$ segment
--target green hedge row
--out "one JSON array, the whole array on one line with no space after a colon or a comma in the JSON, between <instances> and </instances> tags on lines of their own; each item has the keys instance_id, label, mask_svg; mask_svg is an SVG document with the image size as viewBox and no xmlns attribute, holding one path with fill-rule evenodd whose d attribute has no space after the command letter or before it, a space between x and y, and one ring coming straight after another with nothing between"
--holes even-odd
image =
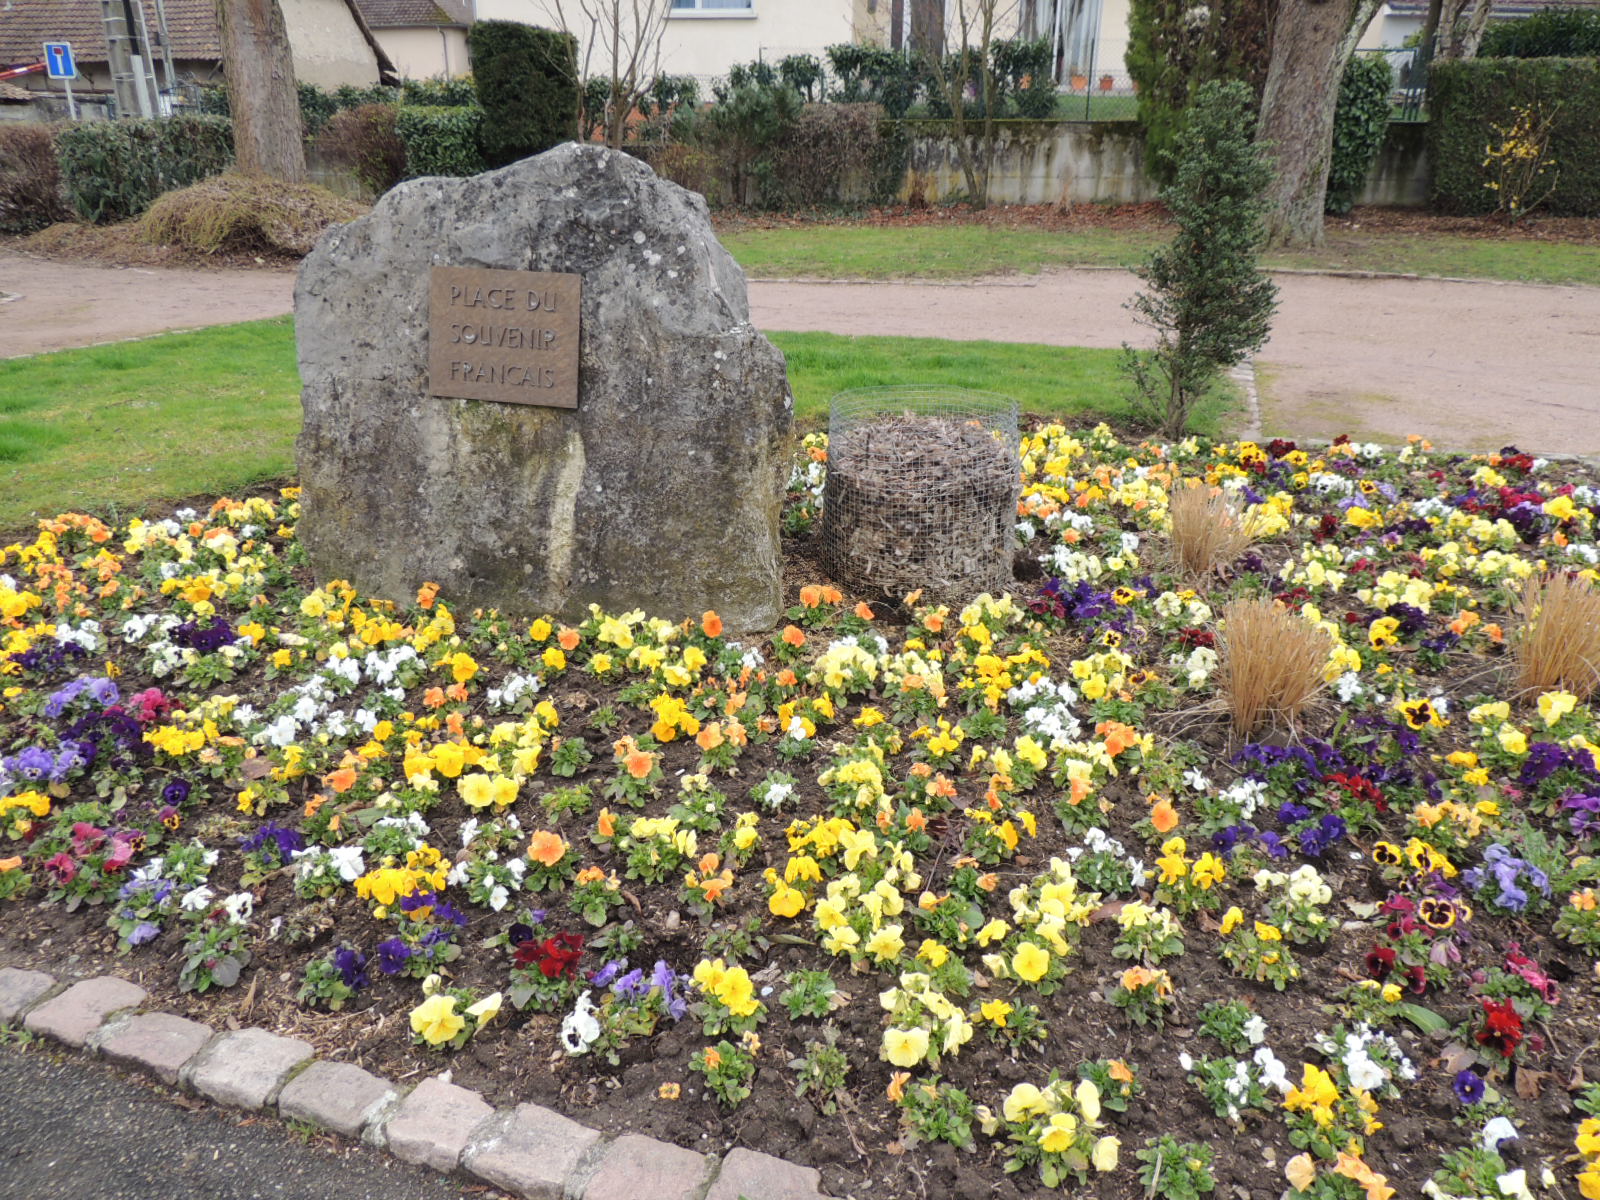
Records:
<instances>
[{"instance_id":1,"label":"green hedge row","mask_svg":"<svg viewBox=\"0 0 1600 1200\"><path fill-rule=\"evenodd\" d=\"M1440 211L1467 214L1487 213L1496 209L1496 194L1484 185L1492 178L1484 165L1487 147L1498 139L1493 126L1510 126L1515 108L1526 106L1557 114L1548 149L1558 173L1555 190L1541 210L1555 215L1600 216L1600 59L1525 59L1505 58L1436 63L1430 68L1428 146L1432 177L1431 204Z\"/></svg>"},{"instance_id":2,"label":"green hedge row","mask_svg":"<svg viewBox=\"0 0 1600 1200\"><path fill-rule=\"evenodd\" d=\"M475 106L435 106L405 105L398 109L395 129L405 147L407 176L467 176L486 170L482 148L483 110Z\"/></svg>"},{"instance_id":3,"label":"green hedge row","mask_svg":"<svg viewBox=\"0 0 1600 1200\"><path fill-rule=\"evenodd\" d=\"M234 160L231 122L222 116L180 115L168 118L138 119L78 123L61 131L55 142L66 196L83 219L95 222L116 222L142 214L162 193L184 187L227 169Z\"/></svg>"},{"instance_id":4,"label":"green hedge row","mask_svg":"<svg viewBox=\"0 0 1600 1200\"><path fill-rule=\"evenodd\" d=\"M1584 57L1600 55L1600 12L1582 9L1566 9L1550 7L1523 18L1494 21L1487 27L1478 52L1478 58L1512 57L1517 58Z\"/></svg>"}]
</instances>

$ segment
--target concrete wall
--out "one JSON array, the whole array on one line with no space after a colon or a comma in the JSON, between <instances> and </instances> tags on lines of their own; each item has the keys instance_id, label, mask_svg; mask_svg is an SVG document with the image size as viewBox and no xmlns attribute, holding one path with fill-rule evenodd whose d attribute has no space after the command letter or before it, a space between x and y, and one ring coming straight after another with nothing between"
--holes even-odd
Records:
<instances>
[{"instance_id":1,"label":"concrete wall","mask_svg":"<svg viewBox=\"0 0 1600 1200\"><path fill-rule=\"evenodd\" d=\"M1142 138L1133 122L1064 123L1050 122L1002 122L990 182L989 200L998 203L1033 204L1058 203L1133 203L1154 199L1157 189L1144 175ZM920 136L914 122L911 155L901 197L934 203L966 191L955 143L931 121Z\"/></svg>"},{"instance_id":2,"label":"concrete wall","mask_svg":"<svg viewBox=\"0 0 1600 1200\"><path fill-rule=\"evenodd\" d=\"M433 28L385 29L374 30L375 37L395 66L398 74L403 78L422 80L443 77L459 77L470 73L466 29L438 27Z\"/></svg>"},{"instance_id":3,"label":"concrete wall","mask_svg":"<svg viewBox=\"0 0 1600 1200\"><path fill-rule=\"evenodd\" d=\"M376 58L357 25L345 0L280 0L291 48L297 81L331 89L347 84L360 87L370 86L378 82Z\"/></svg>"},{"instance_id":4,"label":"concrete wall","mask_svg":"<svg viewBox=\"0 0 1600 1200\"><path fill-rule=\"evenodd\" d=\"M1144 174L1142 139L1134 122L1017 122L1001 122L989 192L991 202L1016 204L1139 203L1157 199L1158 188ZM1427 173L1423 125L1391 125L1383 148L1359 203L1420 207L1427 202ZM942 122L911 122L912 145L906 178L899 198L937 203L967 190L953 139L941 132Z\"/></svg>"},{"instance_id":5,"label":"concrete wall","mask_svg":"<svg viewBox=\"0 0 1600 1200\"><path fill-rule=\"evenodd\" d=\"M1428 199L1429 171L1426 153L1426 123L1390 123L1382 149L1357 203L1403 207L1425 207Z\"/></svg>"}]
</instances>

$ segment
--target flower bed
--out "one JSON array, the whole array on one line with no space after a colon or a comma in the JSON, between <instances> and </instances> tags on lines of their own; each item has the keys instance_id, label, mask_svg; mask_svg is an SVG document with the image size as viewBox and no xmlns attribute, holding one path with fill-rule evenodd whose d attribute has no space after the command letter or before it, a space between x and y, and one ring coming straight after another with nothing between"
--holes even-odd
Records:
<instances>
[{"instance_id":1,"label":"flower bed","mask_svg":"<svg viewBox=\"0 0 1600 1200\"><path fill-rule=\"evenodd\" d=\"M1588 473L1509 451L1470 459L1365 446L1121 445L1104 427L1077 438L1048 426L1024 436L1017 592L964 606L865 602L796 578L784 628L735 641L712 612L683 624L599 611L578 625L456 610L430 585L403 611L309 579L294 535L295 491L113 528L90 516L61 516L0 562L0 961L135 970L160 1001L196 1015L271 1023L394 1078L444 1070L498 1102L532 1098L609 1130L633 1129L699 1147L740 1143L819 1166L833 1194L1014 1196L1057 1185L1088 1195L1477 1196L1600 1193L1600 1089L1585 1082L1600 941L1600 751L1584 673L1524 687L1530 650L1594 594L1598 491ZM1228 560L1200 563L1170 546L1174 489L1191 479L1224 489L1194 520L1227 524ZM826 445L810 438L785 517L801 562L821 491ZM1549 574L1573 593L1523 613L1524 588ZM1309 653L1313 681L1291 699L1284 680Z\"/></svg>"}]
</instances>

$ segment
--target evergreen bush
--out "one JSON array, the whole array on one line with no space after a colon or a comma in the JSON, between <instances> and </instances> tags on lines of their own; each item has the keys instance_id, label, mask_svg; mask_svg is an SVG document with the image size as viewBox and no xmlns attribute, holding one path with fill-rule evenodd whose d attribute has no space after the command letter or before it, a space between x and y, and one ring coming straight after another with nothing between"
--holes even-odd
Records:
<instances>
[{"instance_id":1,"label":"evergreen bush","mask_svg":"<svg viewBox=\"0 0 1600 1200\"><path fill-rule=\"evenodd\" d=\"M1196 406L1224 370L1235 365L1265 342L1276 305L1276 286L1256 266L1265 235L1266 194L1272 170L1254 141L1254 102L1250 87L1241 81L1212 81L1199 88L1176 142L1176 177L1161 197L1179 230L1171 244L1155 251L1137 272L1149 287L1129 304L1138 322L1157 331L1158 345L1149 355L1124 344L1124 367L1134 387L1133 406L1171 439L1183 437Z\"/></svg>"},{"instance_id":2,"label":"evergreen bush","mask_svg":"<svg viewBox=\"0 0 1600 1200\"><path fill-rule=\"evenodd\" d=\"M395 130L405 147L406 177L435 176L470 176L488 169L481 143L487 118L483 110L475 106L447 106L443 107L408 105L398 108Z\"/></svg>"},{"instance_id":3,"label":"evergreen bush","mask_svg":"<svg viewBox=\"0 0 1600 1200\"><path fill-rule=\"evenodd\" d=\"M1332 153L1325 206L1327 212L1337 214L1348 213L1361 193L1386 136L1391 113L1392 74L1386 56L1379 54L1355 54L1351 59L1341 79L1334 124Z\"/></svg>"},{"instance_id":4,"label":"evergreen bush","mask_svg":"<svg viewBox=\"0 0 1600 1200\"><path fill-rule=\"evenodd\" d=\"M881 104L890 119L902 119L916 100L924 82L924 69L918 58L885 48L850 44L838 44L827 48L826 52L836 84L830 98L842 102L873 102Z\"/></svg>"},{"instance_id":5,"label":"evergreen bush","mask_svg":"<svg viewBox=\"0 0 1600 1200\"><path fill-rule=\"evenodd\" d=\"M171 117L79 123L62 130L55 141L65 191L75 209L85 220L109 224L140 215L163 193L186 186L226 170L233 162L232 124L226 117L184 114Z\"/></svg>"},{"instance_id":6,"label":"evergreen bush","mask_svg":"<svg viewBox=\"0 0 1600 1200\"><path fill-rule=\"evenodd\" d=\"M1550 7L1540 10L1524 18L1491 22L1486 29L1478 51L1477 58L1572 58L1600 56L1600 10Z\"/></svg>"},{"instance_id":7,"label":"evergreen bush","mask_svg":"<svg viewBox=\"0 0 1600 1200\"><path fill-rule=\"evenodd\" d=\"M1160 184L1171 183L1176 167L1176 148L1192 95L1208 80L1237 79L1249 84L1253 103L1258 103L1267 72L1274 0L1217 0L1197 7L1188 0L1131 0L1126 65L1137 87L1138 120L1144 134L1146 171Z\"/></svg>"},{"instance_id":8,"label":"evergreen bush","mask_svg":"<svg viewBox=\"0 0 1600 1200\"><path fill-rule=\"evenodd\" d=\"M488 165L494 168L540 153L577 135L581 96L576 67L577 43L571 35L510 21L478 21L470 27L468 39L477 95L483 114L481 140L482 152Z\"/></svg>"}]
</instances>

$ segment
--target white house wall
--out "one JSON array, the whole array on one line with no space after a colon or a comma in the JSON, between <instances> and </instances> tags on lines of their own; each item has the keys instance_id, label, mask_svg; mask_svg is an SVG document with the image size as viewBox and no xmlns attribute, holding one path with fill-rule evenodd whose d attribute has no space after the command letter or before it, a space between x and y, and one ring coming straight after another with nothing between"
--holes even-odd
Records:
<instances>
[{"instance_id":1,"label":"white house wall","mask_svg":"<svg viewBox=\"0 0 1600 1200\"><path fill-rule=\"evenodd\" d=\"M821 57L827 46L843 42L886 43L892 0L804 0L755 0L751 11L675 12L668 17L662 41L662 72L691 75L707 80L725 76L730 66L761 58L771 61L790 54L809 53ZM518 21L554 28L562 27L561 12L564 7L568 26L580 38L580 55L588 51L578 0L476 0L476 18ZM1096 75L1124 72L1130 0L1103 0L1093 64L1079 64ZM1005 36L1014 32L1017 9L1004 8ZM400 61L385 39L384 44L393 59ZM947 0L947 6L953 11L955 0Z\"/></svg>"},{"instance_id":2,"label":"white house wall","mask_svg":"<svg viewBox=\"0 0 1600 1200\"><path fill-rule=\"evenodd\" d=\"M439 27L435 28L374 29L374 35L402 78L421 80L443 77L458 77L468 74L470 70L465 29Z\"/></svg>"},{"instance_id":3,"label":"white house wall","mask_svg":"<svg viewBox=\"0 0 1600 1200\"><path fill-rule=\"evenodd\" d=\"M755 0L752 11L715 11L671 14L662 39L662 73L696 76L704 80L724 76L732 64L799 53L821 54L827 45L853 41L855 8L865 9L865 0ZM558 0L477 0L477 19L515 20L560 29ZM589 51L577 0L564 0L570 29L580 39L580 56ZM879 0L879 7L885 7L890 0ZM601 47L594 48L597 62Z\"/></svg>"},{"instance_id":4,"label":"white house wall","mask_svg":"<svg viewBox=\"0 0 1600 1200\"><path fill-rule=\"evenodd\" d=\"M378 82L376 59L344 0L279 0L288 33L297 81L329 89L345 85L370 86Z\"/></svg>"}]
</instances>

